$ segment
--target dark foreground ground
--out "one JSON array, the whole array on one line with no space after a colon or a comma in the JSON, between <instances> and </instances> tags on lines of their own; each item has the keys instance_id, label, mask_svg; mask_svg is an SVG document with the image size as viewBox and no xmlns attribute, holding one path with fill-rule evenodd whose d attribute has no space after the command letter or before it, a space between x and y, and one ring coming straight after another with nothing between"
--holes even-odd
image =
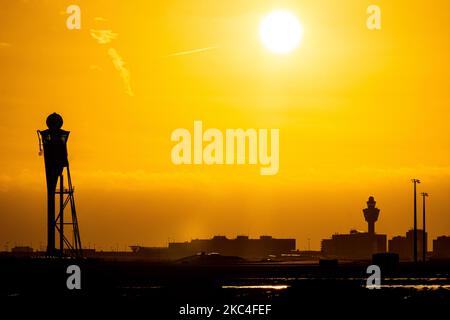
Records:
<instances>
[{"instance_id":1,"label":"dark foreground ground","mask_svg":"<svg viewBox=\"0 0 450 320\"><path fill-rule=\"evenodd\" d=\"M0 263L0 301L20 301L31 300L43 303L62 301L66 307L78 309L86 306L110 312L120 307L143 310L145 319L303 319L302 315L311 314L341 318L362 318L364 314L386 316L395 312L405 315L424 309L429 315L426 319L445 318L450 306L450 263L438 262L417 265L407 264L382 269L381 289L368 290L366 286L368 263L343 264L336 267L282 263L192 264L142 262L30 258L1 258ZM224 314L232 311L228 305L250 305L252 310L254 304L271 306L268 316L256 312L241 314ZM79 265L81 272L81 290L69 290L66 285L68 265ZM213 315L209 317L203 314L192 316L181 315L181 307L214 307ZM241 307L240 312L250 309Z\"/></svg>"}]
</instances>

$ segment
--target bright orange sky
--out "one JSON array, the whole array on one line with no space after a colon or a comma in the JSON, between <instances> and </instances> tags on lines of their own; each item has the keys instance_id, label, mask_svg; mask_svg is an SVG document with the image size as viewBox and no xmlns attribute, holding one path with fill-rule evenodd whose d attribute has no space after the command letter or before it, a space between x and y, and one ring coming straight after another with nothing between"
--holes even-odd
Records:
<instances>
[{"instance_id":1,"label":"bright orange sky","mask_svg":"<svg viewBox=\"0 0 450 320\"><path fill-rule=\"evenodd\" d=\"M450 69L450 3L446 1L375 1L382 9L382 30L372 32L366 28L366 8L372 1L325 1L194 0L122 2L114 1L29 1L0 1L0 244L44 246L46 242L46 195L43 158L38 157L36 129L45 129L45 117L54 110L64 116L66 130L70 130L69 154L83 244L105 249L135 244L158 245L221 234L231 237L241 234L296 238L298 249L305 249L310 237L312 249L320 249L320 240L336 232L345 233L351 228L367 230L362 211L369 195L374 195L381 212L375 231L392 236L405 233L412 225L412 177L421 178L420 190L430 193L428 204L428 226L431 238L450 232L448 201L450 190L450 118L448 81ZM192 130L193 120L202 120L205 128L280 128L280 170L276 176L259 176L259 166L174 166L171 161L171 132L178 127ZM292 53L280 56L268 52L261 44L258 33L259 22L266 13L279 8L288 9L301 19L304 30L303 44ZM65 8L73 3L81 7L81 30L67 30ZM116 38L103 45L92 36L93 30L110 30ZM211 49L184 55L175 54L200 48Z\"/></svg>"}]
</instances>

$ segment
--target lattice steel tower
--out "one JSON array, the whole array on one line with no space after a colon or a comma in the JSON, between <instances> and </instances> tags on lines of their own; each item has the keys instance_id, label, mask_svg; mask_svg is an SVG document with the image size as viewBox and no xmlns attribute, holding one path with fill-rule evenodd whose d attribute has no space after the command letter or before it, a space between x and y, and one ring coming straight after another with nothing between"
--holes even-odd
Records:
<instances>
[{"instance_id":1,"label":"lattice steel tower","mask_svg":"<svg viewBox=\"0 0 450 320\"><path fill-rule=\"evenodd\" d=\"M40 155L44 153L47 188L47 216L48 220L47 231L47 255L53 256L57 255L62 256L66 255L78 257L82 256L82 249L75 206L74 189L72 184L67 153L67 142L70 132L61 129L63 122L62 118L58 113L53 113L47 117L46 123L49 129L38 131ZM70 212L70 220L66 220L65 209L69 206ZM72 229L72 235L70 240L67 236L66 226ZM57 250L55 242L56 230L59 234L59 245ZM59 201L59 211L55 219L56 208L55 203L57 197ZM64 169L66 169L66 173L67 187L64 186Z\"/></svg>"}]
</instances>

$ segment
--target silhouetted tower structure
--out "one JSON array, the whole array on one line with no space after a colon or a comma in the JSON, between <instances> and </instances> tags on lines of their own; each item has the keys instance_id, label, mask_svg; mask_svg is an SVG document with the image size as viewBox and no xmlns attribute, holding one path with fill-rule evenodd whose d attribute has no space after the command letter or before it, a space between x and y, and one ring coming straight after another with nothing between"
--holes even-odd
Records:
<instances>
[{"instance_id":1,"label":"silhouetted tower structure","mask_svg":"<svg viewBox=\"0 0 450 320\"><path fill-rule=\"evenodd\" d=\"M417 263L418 254L417 241L418 236L417 235L417 194L416 185L421 183L419 179L412 179L412 180L414 187L414 222L413 231L414 229L413 240L413 258L415 263Z\"/></svg>"},{"instance_id":2,"label":"silhouetted tower structure","mask_svg":"<svg viewBox=\"0 0 450 320\"><path fill-rule=\"evenodd\" d=\"M68 254L72 256L82 256L82 251L81 242L78 225L75 206L74 193L70 173L67 152L67 142L70 132L61 129L63 122L62 118L58 113L53 113L47 117L46 122L48 129L42 131L38 131L40 155L43 148L46 175L47 189L47 217L48 221L47 226L47 254L51 256ZM71 241L65 234L65 226L72 226L73 235ZM64 211L69 204L71 215L71 221L65 221ZM55 219L55 201L58 196L59 204L59 211ZM57 251L55 241L56 230L59 234L59 247ZM64 187L64 167L66 170L67 188ZM59 188L56 190L59 179Z\"/></svg>"},{"instance_id":3,"label":"silhouetted tower structure","mask_svg":"<svg viewBox=\"0 0 450 320\"><path fill-rule=\"evenodd\" d=\"M430 196L427 194L429 193L423 192L421 193L423 200L423 233L422 242L423 240L422 246L422 250L423 256L422 261L425 262L426 260L426 251L427 246L426 243L427 239L426 232L426 197Z\"/></svg>"},{"instance_id":4,"label":"silhouetted tower structure","mask_svg":"<svg viewBox=\"0 0 450 320\"><path fill-rule=\"evenodd\" d=\"M370 196L367 202L367 208L363 209L364 217L368 224L368 231L369 235L374 235L375 233L375 223L378 219L380 209L376 208L376 201L375 201L373 196Z\"/></svg>"}]
</instances>

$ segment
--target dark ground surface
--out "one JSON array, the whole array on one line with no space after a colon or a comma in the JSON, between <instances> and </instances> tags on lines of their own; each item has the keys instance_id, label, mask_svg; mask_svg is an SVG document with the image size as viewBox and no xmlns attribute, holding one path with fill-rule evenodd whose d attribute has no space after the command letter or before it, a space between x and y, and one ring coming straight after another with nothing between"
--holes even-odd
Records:
<instances>
[{"instance_id":1,"label":"dark ground surface","mask_svg":"<svg viewBox=\"0 0 450 320\"><path fill-rule=\"evenodd\" d=\"M425 319L446 318L450 313L450 263L438 262L417 265L402 264L395 268L382 269L382 289L369 290L365 286L368 275L366 271L368 263L357 263L328 267L283 263L191 264L145 262L28 258L0 258L0 301L20 302L32 300L40 303L61 301L77 309L87 306L101 311L110 312L121 307L125 310L142 310L145 319L208 319L205 315L183 316L178 314L182 306L214 306L216 311L210 319L278 319L305 318L307 314L314 314L321 318L330 316L340 318L358 318L377 315L386 316L395 312L404 315L414 313L418 310L425 310L428 315ZM224 315L225 304L270 304L272 309L269 315ZM81 268L81 290L68 290L66 286L66 268L74 263ZM245 288L241 286L257 286L286 285L285 289L265 288Z\"/></svg>"}]
</instances>

